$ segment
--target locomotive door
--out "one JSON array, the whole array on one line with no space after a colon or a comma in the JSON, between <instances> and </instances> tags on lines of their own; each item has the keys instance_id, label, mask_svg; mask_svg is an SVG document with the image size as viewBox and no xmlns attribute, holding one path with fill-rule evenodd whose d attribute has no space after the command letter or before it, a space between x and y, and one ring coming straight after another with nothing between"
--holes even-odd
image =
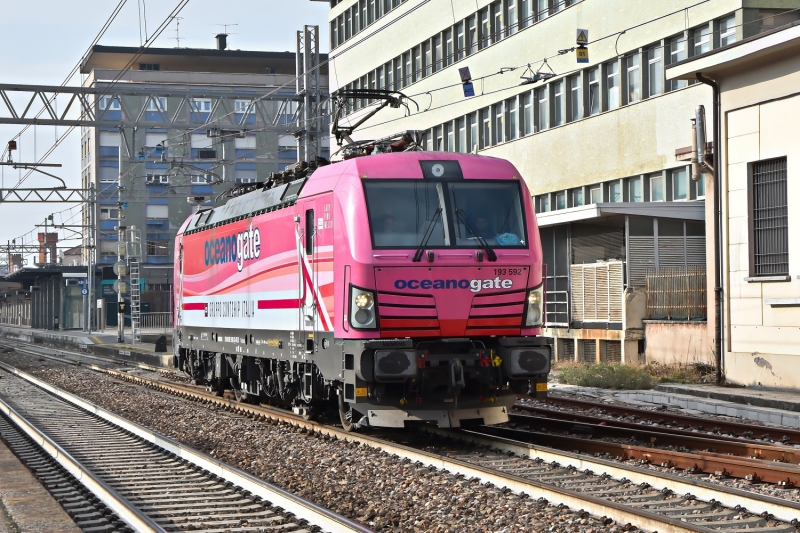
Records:
<instances>
[{"instance_id":1,"label":"locomotive door","mask_svg":"<svg viewBox=\"0 0 800 533\"><path fill-rule=\"evenodd\" d=\"M300 265L300 300L301 306L300 329L306 348L306 354L313 354L316 338L319 308L316 300L318 277L317 279L316 242L316 231L314 205L315 201L307 201L302 204L303 210L301 215L302 237L300 256L301 260Z\"/></svg>"}]
</instances>

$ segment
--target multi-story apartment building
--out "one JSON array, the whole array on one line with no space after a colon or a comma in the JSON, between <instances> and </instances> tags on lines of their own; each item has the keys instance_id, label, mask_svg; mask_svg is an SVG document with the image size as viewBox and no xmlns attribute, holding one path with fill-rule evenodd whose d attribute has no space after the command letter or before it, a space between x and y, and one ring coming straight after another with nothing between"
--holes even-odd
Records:
<instances>
[{"instance_id":1,"label":"multi-story apartment building","mask_svg":"<svg viewBox=\"0 0 800 533\"><path fill-rule=\"evenodd\" d=\"M666 81L664 67L800 18L799 0L672 0L637 2L606 0L330 0L331 67L337 73L333 90L365 88L399 90L414 100L409 110L386 108L354 132L353 139L379 138L404 130L423 130L426 149L467 152L506 158L515 164L534 195L547 267L547 334L556 338L556 356L561 360L614 360L711 361L712 342L706 323L713 324L713 305L706 306L713 275L705 279L705 264L713 262L713 252L707 252L705 222L712 207L704 201L714 184L692 179L690 167L691 121L699 104L710 110L712 95L710 87L690 81ZM578 29L588 30L588 62L579 64L574 50ZM345 117L354 120L371 109L370 101L354 100ZM466 96L459 70L468 67L475 96Z\"/></svg>"},{"instance_id":2,"label":"multi-story apartment building","mask_svg":"<svg viewBox=\"0 0 800 533\"><path fill-rule=\"evenodd\" d=\"M173 273L174 233L198 205L208 205L235 184L258 182L298 160L297 142L291 130L297 128L296 53L226 50L223 45L217 49L151 48L140 56L138 48L95 46L81 64L85 87L108 89L93 101L93 116L108 121L120 120L122 127L82 128L81 147L83 186L93 184L99 195L95 210L97 261L103 267L103 293L108 300L117 300L111 285L116 277L110 270L117 259L119 225L138 228L141 236L141 280L143 310L168 311ZM319 90L327 93L327 68L322 64ZM330 157L326 139L319 150L320 157ZM274 99L258 100L269 92ZM110 324L116 320L115 313L109 313Z\"/></svg>"}]
</instances>

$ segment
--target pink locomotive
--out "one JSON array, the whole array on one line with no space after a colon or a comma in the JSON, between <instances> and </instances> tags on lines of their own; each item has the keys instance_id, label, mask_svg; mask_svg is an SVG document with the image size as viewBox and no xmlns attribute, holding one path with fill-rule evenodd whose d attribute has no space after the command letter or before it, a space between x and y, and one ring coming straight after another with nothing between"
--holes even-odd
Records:
<instances>
[{"instance_id":1,"label":"pink locomotive","mask_svg":"<svg viewBox=\"0 0 800 533\"><path fill-rule=\"evenodd\" d=\"M508 410L519 393L546 394L551 354L549 340L540 336L544 310L542 251L530 195L516 168L505 160L473 155L414 151L359 157L315 169L286 172L235 197L222 206L198 211L185 222L177 235L175 257L175 357L180 368L219 394L230 388L241 401L268 401L289 406L306 417L327 407L338 408L343 427L402 427L410 421L429 421L448 428L474 423L493 424L508 421Z\"/></svg>"}]
</instances>

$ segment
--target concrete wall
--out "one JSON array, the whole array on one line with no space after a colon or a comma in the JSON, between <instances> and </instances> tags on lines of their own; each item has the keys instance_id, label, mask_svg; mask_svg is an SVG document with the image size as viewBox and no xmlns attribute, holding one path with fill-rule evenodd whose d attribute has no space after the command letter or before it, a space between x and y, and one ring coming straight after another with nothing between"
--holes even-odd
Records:
<instances>
[{"instance_id":1,"label":"concrete wall","mask_svg":"<svg viewBox=\"0 0 800 533\"><path fill-rule=\"evenodd\" d=\"M725 257L726 289L725 373L727 381L739 384L794 388L800 388L800 376L797 372L797 365L800 361L800 307L774 307L766 303L767 299L800 298L800 203L800 161L796 156L800 151L800 132L797 128L796 117L800 116L800 96L796 96L800 83L800 60L795 53L733 72L722 81L723 133L725 139L724 212L727 223L723 229ZM748 174L751 162L782 156L787 156L788 187L789 263L789 279L781 282L761 282L745 279L751 276L749 246Z\"/></svg>"},{"instance_id":2,"label":"concrete wall","mask_svg":"<svg viewBox=\"0 0 800 533\"><path fill-rule=\"evenodd\" d=\"M713 353L708 338L708 329L706 323L669 322L665 321L644 321L644 332L646 343L644 362L648 363L655 362L663 364L689 364L698 363L713 364L714 360Z\"/></svg>"}]
</instances>

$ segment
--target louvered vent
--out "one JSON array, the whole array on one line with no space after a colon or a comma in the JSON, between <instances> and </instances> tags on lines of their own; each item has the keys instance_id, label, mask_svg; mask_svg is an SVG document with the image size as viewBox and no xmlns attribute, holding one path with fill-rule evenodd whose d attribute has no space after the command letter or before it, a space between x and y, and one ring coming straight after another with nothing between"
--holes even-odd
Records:
<instances>
[{"instance_id":1,"label":"louvered vent","mask_svg":"<svg viewBox=\"0 0 800 533\"><path fill-rule=\"evenodd\" d=\"M613 363L618 362L622 362L622 352L621 341L606 341L606 362Z\"/></svg>"},{"instance_id":2,"label":"louvered vent","mask_svg":"<svg viewBox=\"0 0 800 533\"><path fill-rule=\"evenodd\" d=\"M596 363L596 341L592 339L593 340L583 340L584 356L584 363Z\"/></svg>"},{"instance_id":3,"label":"louvered vent","mask_svg":"<svg viewBox=\"0 0 800 533\"><path fill-rule=\"evenodd\" d=\"M571 266L572 322L622 322L622 303L624 263L618 261L592 264Z\"/></svg>"},{"instance_id":4,"label":"louvered vent","mask_svg":"<svg viewBox=\"0 0 800 533\"><path fill-rule=\"evenodd\" d=\"M559 352L559 361L574 361L575 357L575 343L573 339L562 339Z\"/></svg>"}]
</instances>

